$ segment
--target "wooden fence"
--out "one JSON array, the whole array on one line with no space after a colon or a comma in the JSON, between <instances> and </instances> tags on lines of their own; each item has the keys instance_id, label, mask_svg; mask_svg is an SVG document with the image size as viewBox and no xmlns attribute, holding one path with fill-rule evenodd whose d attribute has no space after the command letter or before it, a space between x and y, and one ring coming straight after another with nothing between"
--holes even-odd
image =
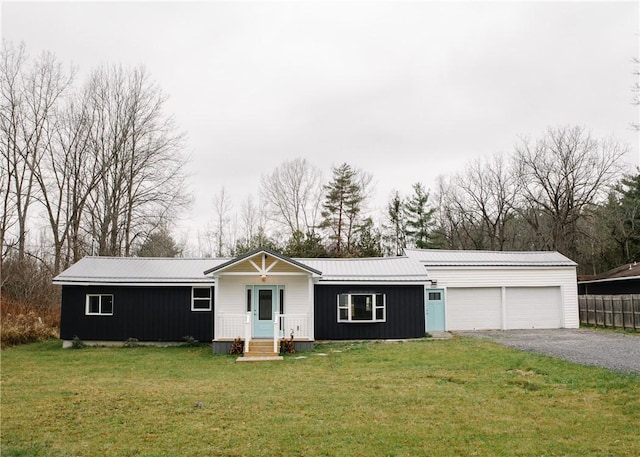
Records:
<instances>
[{"instance_id":1,"label":"wooden fence","mask_svg":"<svg viewBox=\"0 0 640 457\"><path fill-rule=\"evenodd\" d=\"M579 295L579 311L580 323L584 324L616 328L640 331L640 294L628 294L624 295Z\"/></svg>"}]
</instances>

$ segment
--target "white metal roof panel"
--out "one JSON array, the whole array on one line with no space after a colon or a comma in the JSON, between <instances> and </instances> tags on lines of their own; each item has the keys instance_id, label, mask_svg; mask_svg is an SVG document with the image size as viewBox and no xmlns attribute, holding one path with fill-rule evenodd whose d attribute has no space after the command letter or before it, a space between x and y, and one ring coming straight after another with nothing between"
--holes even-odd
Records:
<instances>
[{"instance_id":1,"label":"white metal roof panel","mask_svg":"<svg viewBox=\"0 0 640 457\"><path fill-rule=\"evenodd\" d=\"M408 257L380 257L378 258L355 258L351 259L321 258L310 259L306 258L294 259L299 262L322 272L321 281L356 281L371 282L375 281L390 282L428 282L427 270L417 261Z\"/></svg>"},{"instance_id":2,"label":"white metal roof panel","mask_svg":"<svg viewBox=\"0 0 640 457\"><path fill-rule=\"evenodd\" d=\"M162 283L211 283L212 278L203 273L227 262L230 258L204 259L113 257L85 257L75 264L54 278L54 283L115 283L129 284ZM428 280L427 272L419 262L407 257L390 257L388 258L339 259L292 259L299 263L322 272L321 281L356 281L371 282L375 281L394 282L424 282Z\"/></svg>"},{"instance_id":3,"label":"white metal roof panel","mask_svg":"<svg viewBox=\"0 0 640 457\"><path fill-rule=\"evenodd\" d=\"M461 250L415 249L406 249L405 254L409 257L418 261L425 266L498 266L576 266L577 264L563 255L555 251L495 251Z\"/></svg>"},{"instance_id":4,"label":"white metal roof panel","mask_svg":"<svg viewBox=\"0 0 640 457\"><path fill-rule=\"evenodd\" d=\"M91 282L114 283L156 283L160 282L175 283L212 283L212 278L204 275L204 271L229 260L227 259L195 259L173 258L123 257L85 257L54 278L54 283L78 283Z\"/></svg>"}]
</instances>

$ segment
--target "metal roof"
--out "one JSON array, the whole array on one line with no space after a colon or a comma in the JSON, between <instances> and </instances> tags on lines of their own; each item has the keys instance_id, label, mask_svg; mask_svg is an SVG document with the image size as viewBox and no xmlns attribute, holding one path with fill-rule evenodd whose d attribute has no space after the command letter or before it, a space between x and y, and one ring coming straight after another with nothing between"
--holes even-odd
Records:
<instances>
[{"instance_id":1,"label":"metal roof","mask_svg":"<svg viewBox=\"0 0 640 457\"><path fill-rule=\"evenodd\" d=\"M54 283L176 283L212 283L212 278L204 275L204 271L229 260L227 259L196 259L174 258L122 257L85 257L54 278Z\"/></svg>"},{"instance_id":2,"label":"metal roof","mask_svg":"<svg viewBox=\"0 0 640 457\"><path fill-rule=\"evenodd\" d=\"M370 281L397 282L424 282L428 281L427 271L420 263L408 257L380 257L376 258L355 258L351 259L323 258L306 258L294 259L299 262L322 272L321 281L359 281L366 282Z\"/></svg>"},{"instance_id":3,"label":"metal roof","mask_svg":"<svg viewBox=\"0 0 640 457\"><path fill-rule=\"evenodd\" d=\"M578 277L580 284L589 283L613 281L637 279L640 279L640 264L636 262L632 264L625 264L597 275L583 275Z\"/></svg>"},{"instance_id":4,"label":"metal roof","mask_svg":"<svg viewBox=\"0 0 640 457\"><path fill-rule=\"evenodd\" d=\"M405 254L409 257L418 261L427 267L432 266L537 266L541 267L554 266L576 266L577 264L563 255L555 251L495 251L461 250L415 249L406 249Z\"/></svg>"},{"instance_id":5,"label":"metal roof","mask_svg":"<svg viewBox=\"0 0 640 457\"><path fill-rule=\"evenodd\" d=\"M85 257L53 279L55 284L93 283L124 284L143 284L210 283L214 280L204 272L216 270L222 266L234 263L236 259L223 258L203 259L119 257ZM375 281L392 282L424 282L429 279L425 268L419 262L407 257L390 257L384 258L336 259L289 259L292 263L313 272L322 272L321 281L354 281L371 282Z\"/></svg>"},{"instance_id":6,"label":"metal roof","mask_svg":"<svg viewBox=\"0 0 640 457\"><path fill-rule=\"evenodd\" d=\"M425 282L429 280L425 267L446 266L576 266L575 262L556 252L471 251L429 250L406 249L406 256L398 257L342 259L330 258L303 258L289 259L278 254L279 257L311 272L322 273L320 281L402 282ZM81 260L54 278L55 284L91 283L142 284L212 283L213 279L205 274L248 257L246 255L234 259L226 258L193 259L173 258L107 257L86 257Z\"/></svg>"}]
</instances>

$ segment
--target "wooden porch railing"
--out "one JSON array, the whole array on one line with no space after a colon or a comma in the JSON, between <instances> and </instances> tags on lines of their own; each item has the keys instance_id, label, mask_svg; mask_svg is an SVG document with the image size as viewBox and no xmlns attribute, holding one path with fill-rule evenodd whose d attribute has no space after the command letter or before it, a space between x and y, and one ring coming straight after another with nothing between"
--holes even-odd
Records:
<instances>
[{"instance_id":1,"label":"wooden porch railing","mask_svg":"<svg viewBox=\"0 0 640 457\"><path fill-rule=\"evenodd\" d=\"M310 315L302 313L288 313L282 314L276 313L273 322L273 330L274 352L279 352L279 341L284 338L288 338L293 334L294 338L299 339L307 339L311 336L310 327ZM249 344L252 339L252 312L245 313L217 313L217 329L216 338L225 339L230 339L244 337L244 348L245 352L249 352Z\"/></svg>"}]
</instances>

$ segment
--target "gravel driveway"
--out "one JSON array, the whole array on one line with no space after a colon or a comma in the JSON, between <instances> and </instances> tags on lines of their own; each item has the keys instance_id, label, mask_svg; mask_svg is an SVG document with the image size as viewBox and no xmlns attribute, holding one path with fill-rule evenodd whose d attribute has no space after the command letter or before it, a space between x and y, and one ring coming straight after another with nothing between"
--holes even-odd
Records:
<instances>
[{"instance_id":1,"label":"gravel driveway","mask_svg":"<svg viewBox=\"0 0 640 457\"><path fill-rule=\"evenodd\" d=\"M593 365L610 369L615 371L640 373L640 335L618 333L609 331L590 329L557 329L549 330L537 329L535 330L475 331L454 332L458 335L489 339L500 344L526 351L538 353L560 358L576 363L587 365Z\"/></svg>"}]
</instances>

